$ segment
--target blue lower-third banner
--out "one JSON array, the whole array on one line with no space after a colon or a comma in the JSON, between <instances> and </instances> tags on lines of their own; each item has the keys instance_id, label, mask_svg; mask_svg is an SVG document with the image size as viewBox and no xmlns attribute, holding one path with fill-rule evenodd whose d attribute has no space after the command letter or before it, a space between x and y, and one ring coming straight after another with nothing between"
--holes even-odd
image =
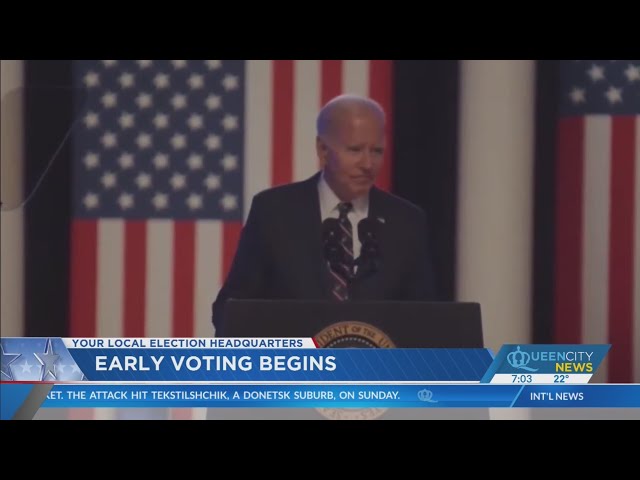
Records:
<instances>
[{"instance_id":1,"label":"blue lower-third banner","mask_svg":"<svg viewBox=\"0 0 640 480\"><path fill-rule=\"evenodd\" d=\"M640 408L640 384L621 385L488 385L480 384L458 385L391 384L329 385L314 384L212 385L203 384L185 385L149 384L124 385L104 384L68 384L54 386L42 404L42 408L157 407L239 407L366 408L371 407L404 408L536 407L631 407Z\"/></svg>"}]
</instances>

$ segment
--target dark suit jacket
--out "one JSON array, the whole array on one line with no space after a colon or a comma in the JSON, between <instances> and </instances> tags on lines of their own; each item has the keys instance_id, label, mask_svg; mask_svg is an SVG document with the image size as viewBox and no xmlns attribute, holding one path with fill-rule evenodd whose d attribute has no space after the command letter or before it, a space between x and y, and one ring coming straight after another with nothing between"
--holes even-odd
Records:
<instances>
[{"instance_id":1,"label":"dark suit jacket","mask_svg":"<svg viewBox=\"0 0 640 480\"><path fill-rule=\"evenodd\" d=\"M318 184L320 173L307 180L266 190L254 197L247 221L243 229L236 254L228 276L213 306L213 323L219 335L223 334L224 304L228 298L277 299L311 299L318 300L331 298L331 286L328 268L324 259L321 216L319 203ZM380 256L379 266L377 272L354 282L349 296L355 300L433 300L435 296L426 217L423 210L408 202L374 187L369 196L369 217L376 222Z\"/></svg>"}]
</instances>

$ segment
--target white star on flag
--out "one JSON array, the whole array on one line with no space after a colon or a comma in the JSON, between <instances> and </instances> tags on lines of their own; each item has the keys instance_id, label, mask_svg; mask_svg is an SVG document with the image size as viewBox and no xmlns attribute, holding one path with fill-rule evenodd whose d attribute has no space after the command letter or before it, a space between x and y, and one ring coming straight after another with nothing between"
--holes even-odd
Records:
<instances>
[{"instance_id":1,"label":"white star on flag","mask_svg":"<svg viewBox=\"0 0 640 480\"><path fill-rule=\"evenodd\" d=\"M134 115L129 113L124 112L120 117L118 121L122 129L126 129L131 128L134 126Z\"/></svg>"},{"instance_id":2,"label":"white star on flag","mask_svg":"<svg viewBox=\"0 0 640 480\"><path fill-rule=\"evenodd\" d=\"M187 99L186 95L178 93L174 95L171 101L171 103L175 110L180 110L185 108L187 104Z\"/></svg>"},{"instance_id":3,"label":"white star on flag","mask_svg":"<svg viewBox=\"0 0 640 480\"><path fill-rule=\"evenodd\" d=\"M93 193L88 193L83 200L83 202L86 208L90 210L99 206L99 198L97 194Z\"/></svg>"},{"instance_id":4,"label":"white star on flag","mask_svg":"<svg viewBox=\"0 0 640 480\"><path fill-rule=\"evenodd\" d=\"M106 109L114 108L117 104L117 96L115 93L111 92L106 92L102 97L101 101L103 105Z\"/></svg>"},{"instance_id":5,"label":"white star on flag","mask_svg":"<svg viewBox=\"0 0 640 480\"><path fill-rule=\"evenodd\" d=\"M156 210L160 210L165 209L168 207L168 195L166 194L160 193L156 193L153 198L152 202Z\"/></svg>"},{"instance_id":6,"label":"white star on flag","mask_svg":"<svg viewBox=\"0 0 640 480\"><path fill-rule=\"evenodd\" d=\"M156 154L152 161L156 169L160 170L165 169L168 167L169 163L169 157L167 154L161 153L157 153L159 154Z\"/></svg>"},{"instance_id":7,"label":"white star on flag","mask_svg":"<svg viewBox=\"0 0 640 480\"><path fill-rule=\"evenodd\" d=\"M605 79L604 72L604 67L598 66L594 64L593 64L587 73L594 82Z\"/></svg>"},{"instance_id":8,"label":"white star on flag","mask_svg":"<svg viewBox=\"0 0 640 480\"><path fill-rule=\"evenodd\" d=\"M157 130L158 129L163 129L168 127L169 123L169 117L168 115L161 113L157 113L153 119L153 123Z\"/></svg>"},{"instance_id":9,"label":"white star on flag","mask_svg":"<svg viewBox=\"0 0 640 480\"><path fill-rule=\"evenodd\" d=\"M238 79L235 75L226 74L222 82L222 84L225 90L229 91L234 90L238 88Z\"/></svg>"},{"instance_id":10,"label":"white star on flag","mask_svg":"<svg viewBox=\"0 0 640 480\"><path fill-rule=\"evenodd\" d=\"M189 86L192 90L201 89L204 85L204 81L202 75L197 74L193 74L189 77L188 82Z\"/></svg>"},{"instance_id":11,"label":"white star on flag","mask_svg":"<svg viewBox=\"0 0 640 480\"><path fill-rule=\"evenodd\" d=\"M134 167L134 158L132 154L124 152L120 157L119 156L118 162L122 169L126 170Z\"/></svg>"},{"instance_id":12,"label":"white star on flag","mask_svg":"<svg viewBox=\"0 0 640 480\"><path fill-rule=\"evenodd\" d=\"M222 125L226 132L227 131L232 131L237 129L238 127L238 118L235 116L227 114L228 115L225 115L222 121L221 120Z\"/></svg>"},{"instance_id":13,"label":"white star on flag","mask_svg":"<svg viewBox=\"0 0 640 480\"><path fill-rule=\"evenodd\" d=\"M236 209L238 205L236 196L231 194L225 194L220 201L222 208L226 211L230 211Z\"/></svg>"},{"instance_id":14,"label":"white star on flag","mask_svg":"<svg viewBox=\"0 0 640 480\"><path fill-rule=\"evenodd\" d=\"M208 110L213 111L219 109L221 106L221 100L220 96L215 95L211 94L206 98L205 103L206 106Z\"/></svg>"},{"instance_id":15,"label":"white star on flag","mask_svg":"<svg viewBox=\"0 0 640 480\"><path fill-rule=\"evenodd\" d=\"M85 75L84 80L85 85L89 88L95 87L99 85L100 82L98 73L91 71Z\"/></svg>"},{"instance_id":16,"label":"white star on flag","mask_svg":"<svg viewBox=\"0 0 640 480\"><path fill-rule=\"evenodd\" d=\"M97 113L93 112L89 112L85 115L84 120L85 126L89 129L93 129L99 125L99 117Z\"/></svg>"},{"instance_id":17,"label":"white star on flag","mask_svg":"<svg viewBox=\"0 0 640 480\"><path fill-rule=\"evenodd\" d=\"M196 114L192 114L189 118L187 122L187 123L189 127L192 131L201 129L202 128L204 123L202 115Z\"/></svg>"},{"instance_id":18,"label":"white star on flag","mask_svg":"<svg viewBox=\"0 0 640 480\"><path fill-rule=\"evenodd\" d=\"M211 174L210 174L205 178L204 183L208 191L214 191L220 188L221 183L219 175Z\"/></svg>"},{"instance_id":19,"label":"white star on flag","mask_svg":"<svg viewBox=\"0 0 640 480\"><path fill-rule=\"evenodd\" d=\"M205 143L206 147L209 151L213 151L217 150L221 148L221 140L219 136L213 134L209 134L205 140Z\"/></svg>"},{"instance_id":20,"label":"white star on flag","mask_svg":"<svg viewBox=\"0 0 640 480\"><path fill-rule=\"evenodd\" d=\"M98 154L91 152L90 152L85 155L84 159L84 163L87 169L92 169L96 168L99 164L100 160Z\"/></svg>"},{"instance_id":21,"label":"white star on flag","mask_svg":"<svg viewBox=\"0 0 640 480\"><path fill-rule=\"evenodd\" d=\"M221 164L224 170L228 172L236 169L238 164L238 161L236 156L229 154L225 154L225 155L221 161Z\"/></svg>"},{"instance_id":22,"label":"white star on flag","mask_svg":"<svg viewBox=\"0 0 640 480\"><path fill-rule=\"evenodd\" d=\"M124 192L119 196L118 203L123 211L132 208L134 205L134 199L133 195L125 192Z\"/></svg>"},{"instance_id":23,"label":"white star on flag","mask_svg":"<svg viewBox=\"0 0 640 480\"><path fill-rule=\"evenodd\" d=\"M150 94L146 93L140 93L136 99L136 103L140 109L146 109L151 107L153 102L152 96Z\"/></svg>"},{"instance_id":24,"label":"white star on flag","mask_svg":"<svg viewBox=\"0 0 640 480\"><path fill-rule=\"evenodd\" d=\"M191 210L196 210L202 208L202 196L197 194L192 193L188 198L187 201L186 199L187 204Z\"/></svg>"},{"instance_id":25,"label":"white star on flag","mask_svg":"<svg viewBox=\"0 0 640 480\"><path fill-rule=\"evenodd\" d=\"M177 173L176 173L171 177L170 182L171 185L174 190L180 190L186 187L186 179L185 175Z\"/></svg>"},{"instance_id":26,"label":"white star on flag","mask_svg":"<svg viewBox=\"0 0 640 480\"><path fill-rule=\"evenodd\" d=\"M170 139L171 144L175 150L180 150L185 148L186 146L186 136L183 134L176 134L172 136L171 141Z\"/></svg>"},{"instance_id":27,"label":"white star on flag","mask_svg":"<svg viewBox=\"0 0 640 480\"><path fill-rule=\"evenodd\" d=\"M104 148L109 149L113 148L118 145L117 144L117 136L112 132L107 132L101 137L101 142L104 147Z\"/></svg>"},{"instance_id":28,"label":"white star on flag","mask_svg":"<svg viewBox=\"0 0 640 480\"><path fill-rule=\"evenodd\" d=\"M152 182L151 175L147 174L149 173L142 172L136 177L136 183L139 189L143 190L147 189L151 186Z\"/></svg>"},{"instance_id":29,"label":"white star on flag","mask_svg":"<svg viewBox=\"0 0 640 480\"><path fill-rule=\"evenodd\" d=\"M135 78L133 74L127 72L123 72L125 73L122 73L119 79L120 86L124 89L131 88L134 84L134 78Z\"/></svg>"},{"instance_id":30,"label":"white star on flag","mask_svg":"<svg viewBox=\"0 0 640 480\"><path fill-rule=\"evenodd\" d=\"M203 166L203 159L202 155L196 154L191 154L188 159L187 162L188 165L191 170L198 170L202 168Z\"/></svg>"},{"instance_id":31,"label":"white star on flag","mask_svg":"<svg viewBox=\"0 0 640 480\"><path fill-rule=\"evenodd\" d=\"M108 171L106 171L101 178L101 182L105 189L109 189L115 187L117 183L117 177L115 173Z\"/></svg>"},{"instance_id":32,"label":"white star on flag","mask_svg":"<svg viewBox=\"0 0 640 480\"><path fill-rule=\"evenodd\" d=\"M156 88L160 90L168 88L170 84L168 75L163 73L160 73L155 76L154 81L153 81Z\"/></svg>"},{"instance_id":33,"label":"white star on flag","mask_svg":"<svg viewBox=\"0 0 640 480\"><path fill-rule=\"evenodd\" d=\"M215 70L219 69L222 65L222 62L219 60L205 60L205 64L209 70Z\"/></svg>"},{"instance_id":34,"label":"white star on flag","mask_svg":"<svg viewBox=\"0 0 640 480\"><path fill-rule=\"evenodd\" d=\"M152 138L150 134L143 132L141 133L140 133L136 139L136 143L140 149L144 149L149 148L152 144Z\"/></svg>"}]
</instances>

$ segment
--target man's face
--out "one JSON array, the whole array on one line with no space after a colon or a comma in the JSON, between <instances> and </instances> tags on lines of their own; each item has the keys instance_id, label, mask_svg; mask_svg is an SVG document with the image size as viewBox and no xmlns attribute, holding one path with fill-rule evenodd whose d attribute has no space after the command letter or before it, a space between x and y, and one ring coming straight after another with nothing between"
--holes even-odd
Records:
<instances>
[{"instance_id":1,"label":"man's face","mask_svg":"<svg viewBox=\"0 0 640 480\"><path fill-rule=\"evenodd\" d=\"M329 184L343 201L349 201L366 194L373 185L383 164L384 144L384 127L382 119L372 112L362 111L360 112L344 112L336 119L332 129L324 139L318 138L317 143L317 149L318 155L325 165L325 176Z\"/></svg>"}]
</instances>

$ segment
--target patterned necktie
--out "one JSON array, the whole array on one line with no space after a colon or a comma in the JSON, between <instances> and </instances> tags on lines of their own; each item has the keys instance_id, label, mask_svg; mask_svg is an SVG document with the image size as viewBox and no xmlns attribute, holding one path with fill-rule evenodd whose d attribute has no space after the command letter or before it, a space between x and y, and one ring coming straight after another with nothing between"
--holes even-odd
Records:
<instances>
[{"instance_id":1,"label":"patterned necktie","mask_svg":"<svg viewBox=\"0 0 640 480\"><path fill-rule=\"evenodd\" d=\"M350 221L347 216L353 207L351 203L342 202L338 205L339 213L338 223L340 228L339 237L339 241L341 252L341 261L331 266L330 270L334 283L332 290L333 295L338 301L343 301L349 298L348 286L353 276L354 257L353 250L353 241L352 226Z\"/></svg>"}]
</instances>

